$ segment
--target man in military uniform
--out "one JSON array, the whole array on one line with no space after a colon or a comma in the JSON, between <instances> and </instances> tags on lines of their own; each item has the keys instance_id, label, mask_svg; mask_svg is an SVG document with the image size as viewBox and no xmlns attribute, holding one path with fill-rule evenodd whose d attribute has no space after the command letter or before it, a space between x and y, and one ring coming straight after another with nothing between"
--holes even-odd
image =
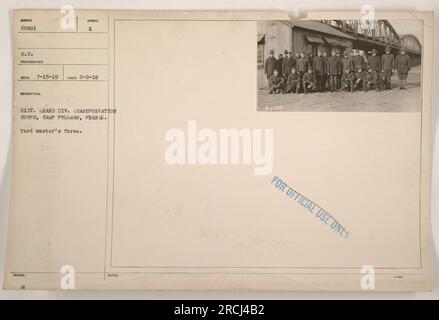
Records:
<instances>
[{"instance_id":1,"label":"man in military uniform","mask_svg":"<svg viewBox=\"0 0 439 320\"><path fill-rule=\"evenodd\" d=\"M362 68L358 68L356 72L355 73L355 77L354 90L361 90L365 91L366 88L364 78L364 70L363 72Z\"/></svg>"},{"instance_id":2,"label":"man in military uniform","mask_svg":"<svg viewBox=\"0 0 439 320\"><path fill-rule=\"evenodd\" d=\"M294 55L290 50L289 55L290 53L291 70L293 69L291 68L296 68L297 71L297 62L298 58L296 57L297 55L298 54ZM299 56L300 58L300 55Z\"/></svg>"},{"instance_id":3,"label":"man in military uniform","mask_svg":"<svg viewBox=\"0 0 439 320\"><path fill-rule=\"evenodd\" d=\"M324 90L325 86L324 80L325 82L324 74L326 71L326 67L325 60L323 56L321 51L318 51L318 55L314 58L313 63L314 74L316 79L316 83L317 91L321 92Z\"/></svg>"},{"instance_id":4,"label":"man in military uniform","mask_svg":"<svg viewBox=\"0 0 439 320\"><path fill-rule=\"evenodd\" d=\"M339 89L347 91L350 90L351 93L353 93L354 88L355 76L353 72L352 73L350 69L346 69L343 74L342 77L342 88Z\"/></svg>"},{"instance_id":5,"label":"man in military uniform","mask_svg":"<svg viewBox=\"0 0 439 320\"><path fill-rule=\"evenodd\" d=\"M346 71L347 70L353 70L354 66L353 62L353 58L349 56L349 52L346 50L344 53L344 59L343 57L341 61L342 63L342 69L343 75Z\"/></svg>"},{"instance_id":6,"label":"man in military uniform","mask_svg":"<svg viewBox=\"0 0 439 320\"><path fill-rule=\"evenodd\" d=\"M351 72L355 73L355 66L354 59L355 53L354 49L350 49L349 54L350 58L352 62L352 67Z\"/></svg>"},{"instance_id":7,"label":"man in military uniform","mask_svg":"<svg viewBox=\"0 0 439 320\"><path fill-rule=\"evenodd\" d=\"M294 58L294 66L296 69L297 72L297 63L300 58L300 53L298 50L293 58Z\"/></svg>"},{"instance_id":8,"label":"man in military uniform","mask_svg":"<svg viewBox=\"0 0 439 320\"><path fill-rule=\"evenodd\" d=\"M307 72L303 75L302 82L304 93L306 94L310 91L314 91L316 87L315 86L316 83L312 68L310 67L309 67Z\"/></svg>"},{"instance_id":9,"label":"man in military uniform","mask_svg":"<svg viewBox=\"0 0 439 320\"><path fill-rule=\"evenodd\" d=\"M271 50L269 52L269 57L265 60L264 69L264 73L266 74L267 78L268 81L273 74L277 64L277 60L274 56L274 52L275 51Z\"/></svg>"},{"instance_id":10,"label":"man in military uniform","mask_svg":"<svg viewBox=\"0 0 439 320\"><path fill-rule=\"evenodd\" d=\"M382 69L381 64L381 60L377 55L377 50L375 49L373 49L370 56L368 58L368 67L372 68L372 70L378 73L379 71L380 73Z\"/></svg>"},{"instance_id":11,"label":"man in military uniform","mask_svg":"<svg viewBox=\"0 0 439 320\"><path fill-rule=\"evenodd\" d=\"M291 58L291 52L288 52L286 49L285 52L285 56L283 61L282 70L282 74L286 79L294 66L294 60L292 56Z\"/></svg>"},{"instance_id":12,"label":"man in military uniform","mask_svg":"<svg viewBox=\"0 0 439 320\"><path fill-rule=\"evenodd\" d=\"M314 56L312 52L310 52L307 54L308 62L309 62L308 66L309 68L313 68L313 64Z\"/></svg>"},{"instance_id":13,"label":"man in military uniform","mask_svg":"<svg viewBox=\"0 0 439 320\"><path fill-rule=\"evenodd\" d=\"M307 74L307 70L309 66L309 62L307 57L306 57L304 52L301 52L300 57L297 61L297 72L298 72L301 79L306 72Z\"/></svg>"},{"instance_id":14,"label":"man in military uniform","mask_svg":"<svg viewBox=\"0 0 439 320\"><path fill-rule=\"evenodd\" d=\"M391 88L391 83L392 71L394 68L394 57L391 53L391 49L388 45L385 50L385 54L382 56L381 60L382 68L382 72L384 79L384 85L386 90L390 90Z\"/></svg>"},{"instance_id":15,"label":"man in military uniform","mask_svg":"<svg viewBox=\"0 0 439 320\"><path fill-rule=\"evenodd\" d=\"M405 48L401 48L400 53L396 58L395 61L395 66L400 82L400 90L405 89L403 90L407 90L406 85L408 72L409 72L411 68L410 65L410 58L406 53L406 52Z\"/></svg>"},{"instance_id":16,"label":"man in military uniform","mask_svg":"<svg viewBox=\"0 0 439 320\"><path fill-rule=\"evenodd\" d=\"M378 91L384 90L385 88L385 83L383 73L379 73L381 72L377 73L378 78L377 81L377 85Z\"/></svg>"},{"instance_id":17,"label":"man in military uniform","mask_svg":"<svg viewBox=\"0 0 439 320\"><path fill-rule=\"evenodd\" d=\"M283 58L283 57L282 53L281 55L280 53L278 57L276 69L278 70L280 76L281 75L282 75Z\"/></svg>"},{"instance_id":18,"label":"man in military uniform","mask_svg":"<svg viewBox=\"0 0 439 320\"><path fill-rule=\"evenodd\" d=\"M283 77L280 76L278 71L279 70L275 69L272 76L270 77L269 82L269 90L270 88L269 94L276 94L282 92L280 91L284 92L284 81Z\"/></svg>"},{"instance_id":19,"label":"man in military uniform","mask_svg":"<svg viewBox=\"0 0 439 320\"><path fill-rule=\"evenodd\" d=\"M337 76L336 88L335 88L336 90L340 88L341 88L341 78L343 73L342 60L343 58L339 55L341 55L341 53L338 49L336 52L336 56L338 61L339 69Z\"/></svg>"},{"instance_id":20,"label":"man in military uniform","mask_svg":"<svg viewBox=\"0 0 439 320\"><path fill-rule=\"evenodd\" d=\"M358 50L354 50L354 54L353 58L354 68L356 70L358 70L358 68L361 68L363 71L365 67L365 61L364 56L360 55L359 51Z\"/></svg>"},{"instance_id":21,"label":"man in military uniform","mask_svg":"<svg viewBox=\"0 0 439 320\"><path fill-rule=\"evenodd\" d=\"M373 68L369 66L367 71L364 76L365 88L366 93L369 90L375 89L376 91L380 91L380 89L378 85L378 73L372 69Z\"/></svg>"},{"instance_id":22,"label":"man in military uniform","mask_svg":"<svg viewBox=\"0 0 439 320\"><path fill-rule=\"evenodd\" d=\"M323 72L323 80L322 78L323 86L323 90L326 91L329 87L329 78L327 73L327 69L328 59L329 59L326 51L324 51L323 54L323 56L325 68Z\"/></svg>"},{"instance_id":23,"label":"man in military uniform","mask_svg":"<svg viewBox=\"0 0 439 320\"><path fill-rule=\"evenodd\" d=\"M332 56L328 58L328 61L326 66L328 77L329 77L330 91L333 92L337 90L337 79L339 72L340 74L341 67L340 62L337 56L335 51L332 51Z\"/></svg>"},{"instance_id":24,"label":"man in military uniform","mask_svg":"<svg viewBox=\"0 0 439 320\"><path fill-rule=\"evenodd\" d=\"M299 93L300 85L300 78L295 68L292 68L291 73L289 73L287 80L286 78L285 91L287 93L291 93L291 92L295 93Z\"/></svg>"}]
</instances>

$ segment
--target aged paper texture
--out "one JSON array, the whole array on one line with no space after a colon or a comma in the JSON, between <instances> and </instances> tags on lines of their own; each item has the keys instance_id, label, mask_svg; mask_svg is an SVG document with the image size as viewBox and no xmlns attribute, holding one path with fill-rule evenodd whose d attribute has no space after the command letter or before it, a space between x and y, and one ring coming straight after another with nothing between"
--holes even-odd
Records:
<instances>
[{"instance_id":1,"label":"aged paper texture","mask_svg":"<svg viewBox=\"0 0 439 320\"><path fill-rule=\"evenodd\" d=\"M5 285L6 289L74 289L219 290L430 290L430 223L432 28L431 12L385 12L364 23L358 13L336 12L311 12L306 19L295 20L280 12L176 12L17 10L13 13L14 80L12 189ZM374 65L377 50L381 68L359 85L360 74L346 72L350 53L364 57L364 73ZM332 75L318 65L323 51L330 56L339 52L341 73ZM301 72L299 82L290 76L293 66ZM400 25L411 26L411 34L400 33ZM394 60L381 57L388 49ZM285 90L287 81L292 91Z\"/></svg>"}]
</instances>

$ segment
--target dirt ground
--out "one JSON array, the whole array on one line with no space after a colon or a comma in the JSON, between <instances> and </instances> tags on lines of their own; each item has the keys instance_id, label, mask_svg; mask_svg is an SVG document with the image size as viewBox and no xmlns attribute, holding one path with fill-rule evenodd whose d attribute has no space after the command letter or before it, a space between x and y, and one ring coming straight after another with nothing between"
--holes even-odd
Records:
<instances>
[{"instance_id":1,"label":"dirt ground","mask_svg":"<svg viewBox=\"0 0 439 320\"><path fill-rule=\"evenodd\" d=\"M366 112L419 112L421 103L420 91L421 83L421 77L420 68L409 72L407 83L407 90L399 90L399 80L395 73L392 78L392 90L387 90L379 92L374 91L349 93L343 92L329 92L305 94L269 94L267 89L258 89L258 111L320 111L327 112L332 111L347 112L351 111Z\"/></svg>"}]
</instances>

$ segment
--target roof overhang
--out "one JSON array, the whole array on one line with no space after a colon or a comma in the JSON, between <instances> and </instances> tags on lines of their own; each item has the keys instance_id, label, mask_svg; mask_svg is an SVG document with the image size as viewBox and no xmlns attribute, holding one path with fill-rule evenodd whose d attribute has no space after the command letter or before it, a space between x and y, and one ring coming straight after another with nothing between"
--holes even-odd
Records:
<instances>
[{"instance_id":1,"label":"roof overhang","mask_svg":"<svg viewBox=\"0 0 439 320\"><path fill-rule=\"evenodd\" d=\"M282 22L294 28L299 28L308 30L324 34L342 38L349 40L355 40L355 37L349 35L332 27L332 26L326 24L319 21L313 20L293 19L295 20L286 20Z\"/></svg>"}]
</instances>

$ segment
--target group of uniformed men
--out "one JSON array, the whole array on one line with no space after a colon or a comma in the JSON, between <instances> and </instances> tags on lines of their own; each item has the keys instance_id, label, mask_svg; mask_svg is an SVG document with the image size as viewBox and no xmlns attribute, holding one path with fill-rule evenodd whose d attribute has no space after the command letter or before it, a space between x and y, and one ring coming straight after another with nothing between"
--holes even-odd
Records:
<instances>
[{"instance_id":1,"label":"group of uniformed men","mask_svg":"<svg viewBox=\"0 0 439 320\"><path fill-rule=\"evenodd\" d=\"M391 89L391 76L396 70L400 81L400 90L407 90L406 81L407 75L410 70L410 58L403 47L395 59L390 47L386 47L383 55L379 57L375 48L367 58L359 50L345 50L342 59L338 50L332 52L332 56L328 57L326 52L319 51L316 57L311 54L307 55L303 52L299 52L294 56L287 50L276 59L272 49L269 56L265 61L264 70L268 80L270 94L285 93L303 93L331 91L365 91L374 90L378 91Z\"/></svg>"}]
</instances>

